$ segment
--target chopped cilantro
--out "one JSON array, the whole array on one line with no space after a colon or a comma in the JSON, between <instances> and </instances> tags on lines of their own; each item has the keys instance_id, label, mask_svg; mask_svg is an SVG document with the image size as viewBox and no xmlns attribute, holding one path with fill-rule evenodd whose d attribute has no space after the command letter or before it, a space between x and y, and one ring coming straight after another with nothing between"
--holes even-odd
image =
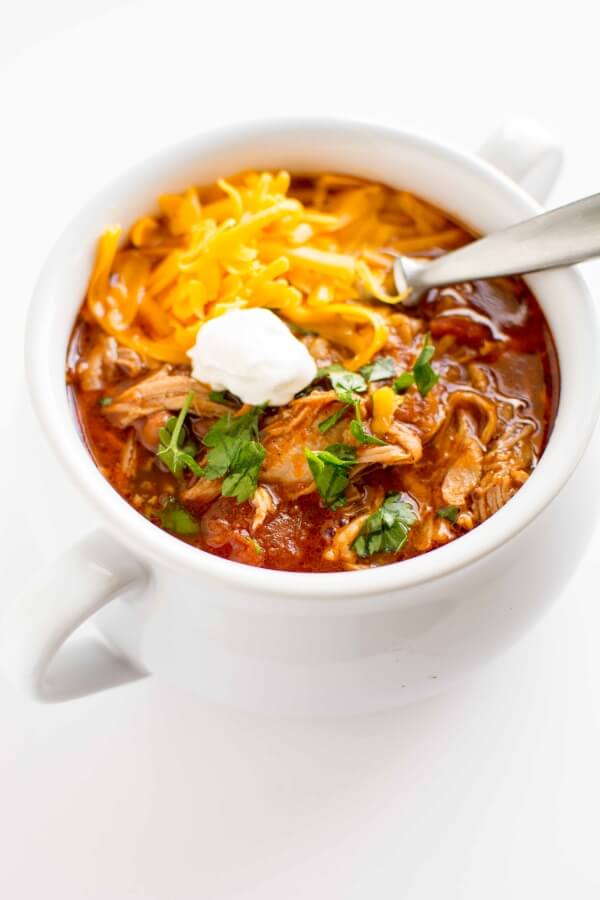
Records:
<instances>
[{"instance_id":1,"label":"chopped cilantro","mask_svg":"<svg viewBox=\"0 0 600 900\"><path fill-rule=\"evenodd\" d=\"M316 485L325 505L333 509L339 508L345 501L345 491L349 481L348 469L356 462L356 449L350 445L340 444L334 444L321 451L315 451L305 448L305 455Z\"/></svg>"},{"instance_id":2,"label":"chopped cilantro","mask_svg":"<svg viewBox=\"0 0 600 900\"><path fill-rule=\"evenodd\" d=\"M402 499L401 494L393 493L388 495L381 507L374 513L369 516L352 546L359 557L363 558L384 552L394 553L402 549L408 538L409 530L418 518L412 503Z\"/></svg>"},{"instance_id":3,"label":"chopped cilantro","mask_svg":"<svg viewBox=\"0 0 600 900\"><path fill-rule=\"evenodd\" d=\"M384 441L367 432L362 423L360 409L360 393L364 393L367 389L366 376L370 381L390 377L388 362L394 364L392 358L385 358L361 369L363 374L367 368L370 373L364 377L360 374L347 371L339 363L318 371L320 376L329 378L339 400L345 405L318 425L319 431L324 434L341 419L350 406L354 406L355 418L350 426L351 435L361 444L370 444L385 445ZM375 368L379 363L386 372L384 376L380 367L379 374Z\"/></svg>"},{"instance_id":4,"label":"chopped cilantro","mask_svg":"<svg viewBox=\"0 0 600 900\"><path fill-rule=\"evenodd\" d=\"M197 448L195 442L187 436L187 432L184 425L184 421L193 401L194 395L191 391L187 396L177 417L170 417L166 424L159 432L159 447L157 453L159 458L175 476L179 478L187 466L196 476L201 476L203 471L194 458Z\"/></svg>"},{"instance_id":5,"label":"chopped cilantro","mask_svg":"<svg viewBox=\"0 0 600 900\"><path fill-rule=\"evenodd\" d=\"M253 441L242 443L228 469L228 475L224 479L221 492L224 497L235 497L238 503L242 503L253 496L257 486L259 471L266 454L266 450L260 443Z\"/></svg>"},{"instance_id":6,"label":"chopped cilantro","mask_svg":"<svg viewBox=\"0 0 600 900\"><path fill-rule=\"evenodd\" d=\"M437 516L441 518L449 521L454 524L456 523L459 512L460 511L458 506L448 506L437 509Z\"/></svg>"},{"instance_id":7,"label":"chopped cilantro","mask_svg":"<svg viewBox=\"0 0 600 900\"><path fill-rule=\"evenodd\" d=\"M99 406L104 407L111 405L113 402L113 398L109 396L101 397L98 401Z\"/></svg>"},{"instance_id":8,"label":"chopped cilantro","mask_svg":"<svg viewBox=\"0 0 600 900\"><path fill-rule=\"evenodd\" d=\"M326 433L331 428L348 412L349 404L345 404L330 416L318 424L318 430L322 433Z\"/></svg>"},{"instance_id":9,"label":"chopped cilantro","mask_svg":"<svg viewBox=\"0 0 600 900\"><path fill-rule=\"evenodd\" d=\"M389 357L381 357L366 365L360 368L360 372L366 381L370 383L376 381L385 380L394 376L396 368L396 364L393 358Z\"/></svg>"},{"instance_id":10,"label":"chopped cilantro","mask_svg":"<svg viewBox=\"0 0 600 900\"><path fill-rule=\"evenodd\" d=\"M315 451L325 455L335 457L338 464L351 465L356 462L356 449L350 445L342 444L332 444L325 449L325 451Z\"/></svg>"},{"instance_id":11,"label":"chopped cilantro","mask_svg":"<svg viewBox=\"0 0 600 900\"><path fill-rule=\"evenodd\" d=\"M409 387L413 385L415 380L413 373L408 371L401 374L393 383L393 388L396 393L404 393Z\"/></svg>"},{"instance_id":12,"label":"chopped cilantro","mask_svg":"<svg viewBox=\"0 0 600 900\"><path fill-rule=\"evenodd\" d=\"M350 425L350 431L353 436L359 443L383 446L387 443L386 442L367 431L361 421L357 417Z\"/></svg>"},{"instance_id":13,"label":"chopped cilantro","mask_svg":"<svg viewBox=\"0 0 600 900\"><path fill-rule=\"evenodd\" d=\"M170 497L163 508L158 514L162 527L179 535L190 536L197 534L200 530L200 526L198 522L174 497Z\"/></svg>"},{"instance_id":14,"label":"chopped cilantro","mask_svg":"<svg viewBox=\"0 0 600 900\"><path fill-rule=\"evenodd\" d=\"M435 348L431 342L429 333L427 333L422 349L413 366L412 371L408 371L401 374L393 383L394 390L398 393L403 393L414 384L424 398L438 381L440 376L435 372L430 363L435 352Z\"/></svg>"},{"instance_id":15,"label":"chopped cilantro","mask_svg":"<svg viewBox=\"0 0 600 900\"><path fill-rule=\"evenodd\" d=\"M360 374L349 371L339 364L334 364L318 370L317 377L321 378L325 377L329 378L331 384L336 393L339 400L344 403L351 404L357 399L356 394L363 393L367 390L367 385L364 378Z\"/></svg>"},{"instance_id":16,"label":"chopped cilantro","mask_svg":"<svg viewBox=\"0 0 600 900\"><path fill-rule=\"evenodd\" d=\"M259 442L258 422L265 406L257 406L240 416L235 417L228 413L216 422L204 437L203 442L209 449L205 477L215 479L226 476L222 488L222 495L235 497L240 504L252 496L257 486L258 474L266 452Z\"/></svg>"},{"instance_id":17,"label":"chopped cilantro","mask_svg":"<svg viewBox=\"0 0 600 900\"><path fill-rule=\"evenodd\" d=\"M413 367L413 372L415 383L420 393L424 397L438 381L440 376L431 367L430 362L436 350L430 340L430 335L427 333L423 347Z\"/></svg>"},{"instance_id":18,"label":"chopped cilantro","mask_svg":"<svg viewBox=\"0 0 600 900\"><path fill-rule=\"evenodd\" d=\"M258 441L258 419L264 408L263 406L253 408L241 416L233 416L229 411L213 425L203 438L203 442L209 449L205 474L207 478L214 479L224 476L234 460L242 445L251 441Z\"/></svg>"}]
</instances>

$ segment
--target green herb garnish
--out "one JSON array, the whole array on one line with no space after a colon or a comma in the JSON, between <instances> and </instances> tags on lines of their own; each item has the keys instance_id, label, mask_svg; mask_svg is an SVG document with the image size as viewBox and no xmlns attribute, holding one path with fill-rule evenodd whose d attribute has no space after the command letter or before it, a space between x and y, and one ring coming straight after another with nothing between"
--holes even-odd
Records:
<instances>
[{"instance_id":1,"label":"green herb garnish","mask_svg":"<svg viewBox=\"0 0 600 900\"><path fill-rule=\"evenodd\" d=\"M357 417L350 425L350 432L357 441L362 444L366 444L383 446L387 445L385 441L366 431L366 430L362 422Z\"/></svg>"},{"instance_id":2,"label":"green herb garnish","mask_svg":"<svg viewBox=\"0 0 600 900\"><path fill-rule=\"evenodd\" d=\"M113 402L113 398L109 396L99 398L98 402L99 406L104 407L111 405Z\"/></svg>"},{"instance_id":3,"label":"green herb garnish","mask_svg":"<svg viewBox=\"0 0 600 900\"><path fill-rule=\"evenodd\" d=\"M365 378L372 381L390 377L389 364L394 365L394 361L390 358L384 358L360 369L362 373L369 369L368 374L364 377L360 374L347 371L340 364L335 364L319 371L319 376L329 378L339 401L345 405L318 425L320 433L325 433L338 422L352 405L356 417L350 426L350 431L357 441L362 444L370 444L385 445L386 442L367 432L362 423L360 409L360 393L364 393L367 389ZM375 369L378 364L382 364L379 372ZM385 369L386 374L381 373Z\"/></svg>"},{"instance_id":4,"label":"green herb garnish","mask_svg":"<svg viewBox=\"0 0 600 900\"><path fill-rule=\"evenodd\" d=\"M400 494L394 493L388 495L381 507L374 513L369 516L352 546L359 557L363 558L384 552L392 553L397 552L404 546L408 538L409 530L418 518L412 503L403 500Z\"/></svg>"},{"instance_id":5,"label":"green herb garnish","mask_svg":"<svg viewBox=\"0 0 600 900\"><path fill-rule=\"evenodd\" d=\"M413 367L413 372L415 383L420 393L424 397L438 381L440 376L431 367L430 362L435 352L435 348L431 342L429 333L427 333L423 347Z\"/></svg>"},{"instance_id":6,"label":"green herb garnish","mask_svg":"<svg viewBox=\"0 0 600 900\"><path fill-rule=\"evenodd\" d=\"M190 536L197 534L200 529L200 524L174 497L170 497L167 501L164 507L158 514L162 527L179 535Z\"/></svg>"},{"instance_id":7,"label":"green herb garnish","mask_svg":"<svg viewBox=\"0 0 600 900\"><path fill-rule=\"evenodd\" d=\"M407 371L398 377L393 383L393 388L396 393L404 393L409 387L413 385L415 380L413 373Z\"/></svg>"},{"instance_id":8,"label":"green herb garnish","mask_svg":"<svg viewBox=\"0 0 600 900\"><path fill-rule=\"evenodd\" d=\"M258 420L264 410L264 406L257 406L240 416L234 416L229 412L219 419L209 430L203 438L203 442L209 449L205 474L207 478L214 479L224 476L232 464L237 454L244 444L254 441L258 441Z\"/></svg>"},{"instance_id":9,"label":"green herb garnish","mask_svg":"<svg viewBox=\"0 0 600 900\"><path fill-rule=\"evenodd\" d=\"M235 498L239 504L252 497L257 487L259 471L266 454L266 449L259 443L252 440L241 445L228 469L228 473L223 482L221 492L223 496Z\"/></svg>"},{"instance_id":10,"label":"green herb garnish","mask_svg":"<svg viewBox=\"0 0 600 900\"><path fill-rule=\"evenodd\" d=\"M367 390L367 384L364 378L359 373L351 372L339 364L333 364L329 366L318 370L317 377L319 378L328 377L332 386L341 402L348 404L354 403L357 398L356 394L363 393Z\"/></svg>"},{"instance_id":11,"label":"green herb garnish","mask_svg":"<svg viewBox=\"0 0 600 900\"><path fill-rule=\"evenodd\" d=\"M203 471L194 458L197 448L195 442L188 437L184 422L194 399L194 395L191 391L187 396L177 417L170 417L166 424L159 432L159 448L157 452L158 457L178 479L187 466L196 476L201 476Z\"/></svg>"},{"instance_id":12,"label":"green herb garnish","mask_svg":"<svg viewBox=\"0 0 600 900\"><path fill-rule=\"evenodd\" d=\"M204 437L203 442L209 449L204 476L212 480L226 476L222 488L222 495L235 497L240 504L252 496L257 486L258 474L266 453L258 440L259 434L258 425L260 416L264 410L264 405L255 407L243 415L235 417L228 413L216 422Z\"/></svg>"},{"instance_id":13,"label":"green herb garnish","mask_svg":"<svg viewBox=\"0 0 600 900\"><path fill-rule=\"evenodd\" d=\"M413 366L412 371L404 373L394 380L393 387L397 393L402 393L408 389L414 383L421 394L424 398L431 389L438 381L440 376L433 369L430 362L435 352L435 348L431 342L429 333L427 333L422 349Z\"/></svg>"},{"instance_id":14,"label":"green herb garnish","mask_svg":"<svg viewBox=\"0 0 600 900\"><path fill-rule=\"evenodd\" d=\"M326 433L331 428L345 415L349 408L349 404L344 404L342 407L318 425L318 430L322 433Z\"/></svg>"},{"instance_id":15,"label":"green herb garnish","mask_svg":"<svg viewBox=\"0 0 600 900\"><path fill-rule=\"evenodd\" d=\"M360 368L360 373L368 383L388 379L394 376L396 368L396 364L393 358L389 357L383 357L377 359L370 363Z\"/></svg>"},{"instance_id":16,"label":"green herb garnish","mask_svg":"<svg viewBox=\"0 0 600 900\"><path fill-rule=\"evenodd\" d=\"M457 506L447 506L437 509L437 515L438 517L449 521L454 524L457 520L459 514L460 508Z\"/></svg>"},{"instance_id":17,"label":"green herb garnish","mask_svg":"<svg viewBox=\"0 0 600 900\"><path fill-rule=\"evenodd\" d=\"M349 482L349 476L348 469L357 462L356 448L349 445L341 444L334 444L321 451L315 451L305 448L305 455L316 485L325 505L333 509L337 508L343 505L345 501L345 491Z\"/></svg>"}]
</instances>

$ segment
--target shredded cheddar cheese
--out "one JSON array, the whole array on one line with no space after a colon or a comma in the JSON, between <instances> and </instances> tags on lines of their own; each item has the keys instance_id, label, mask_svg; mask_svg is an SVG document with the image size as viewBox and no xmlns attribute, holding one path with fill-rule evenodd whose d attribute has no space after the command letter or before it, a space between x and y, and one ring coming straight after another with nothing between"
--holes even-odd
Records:
<instances>
[{"instance_id":1,"label":"shredded cheddar cheese","mask_svg":"<svg viewBox=\"0 0 600 900\"><path fill-rule=\"evenodd\" d=\"M188 362L188 354L203 323L234 309L261 307L276 311L286 322L308 328L333 342L345 351L345 366L354 371L372 359L388 342L390 306L402 300L386 289L394 253L386 249L392 241L394 251L422 250L451 244L457 237L438 212L409 195L401 193L396 223L381 215L384 188L345 176L320 175L310 204L288 194L291 180L288 172L249 172L202 190L191 187L181 193L160 196L157 215L145 215L134 224L123 247L121 227L109 227L100 239L87 294L87 310L97 323L120 343L140 353L146 360L176 364ZM324 203L328 191L333 191L331 202Z\"/></svg>"}]
</instances>

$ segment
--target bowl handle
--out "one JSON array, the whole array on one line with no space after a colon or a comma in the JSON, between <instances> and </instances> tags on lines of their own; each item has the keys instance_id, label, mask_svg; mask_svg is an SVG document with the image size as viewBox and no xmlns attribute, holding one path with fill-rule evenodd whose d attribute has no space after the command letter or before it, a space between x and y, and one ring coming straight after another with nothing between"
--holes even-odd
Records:
<instances>
[{"instance_id":1,"label":"bowl handle","mask_svg":"<svg viewBox=\"0 0 600 900\"><path fill-rule=\"evenodd\" d=\"M563 150L543 128L535 122L524 119L514 119L508 121L489 137L480 148L478 155L515 181L539 202L543 204L555 183L563 162Z\"/></svg>"},{"instance_id":2,"label":"bowl handle","mask_svg":"<svg viewBox=\"0 0 600 900\"><path fill-rule=\"evenodd\" d=\"M83 638L63 646L75 629L116 596L142 586L146 580L146 574L140 565L125 549L106 533L98 531L85 536L42 570L23 592L12 598L3 606L0 627L0 664L11 681L31 698L41 702L57 702L76 698L138 679L147 674L133 668L110 651L99 637Z\"/></svg>"}]
</instances>

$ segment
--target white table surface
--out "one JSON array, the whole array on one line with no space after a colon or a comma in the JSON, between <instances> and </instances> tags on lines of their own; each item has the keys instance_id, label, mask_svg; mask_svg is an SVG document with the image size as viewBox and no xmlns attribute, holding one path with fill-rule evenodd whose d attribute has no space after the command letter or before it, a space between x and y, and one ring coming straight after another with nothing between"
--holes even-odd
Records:
<instances>
[{"instance_id":1,"label":"white table surface","mask_svg":"<svg viewBox=\"0 0 600 900\"><path fill-rule=\"evenodd\" d=\"M384 716L329 722L283 721L216 709L154 680L55 708L29 705L0 681L0 897L12 900L180 900L339 898L346 900L494 900L599 898L600 707L600 535L596 531L584 562L550 615L508 654L447 695ZM14 591L25 573L62 548L81 527L65 509L45 510L43 473L54 473L47 449L32 427L19 428L28 415L22 384L21 331L28 298L44 253L79 202L118 170L157 146L226 120L282 113L337 113L414 127L467 147L476 147L496 124L515 113L533 116L553 130L567 150L567 165L552 199L557 203L600 189L600 135L597 122L597 19L588 0L573 0L554 15L550 4L508 0L496 5L458 0L447 4L284 2L157 4L20 0L0 21L0 111L1 382L4 387L0 439L3 484L0 523L0 594ZM593 289L600 290L600 266L584 268ZM28 443L25 466L18 446L24 434Z\"/></svg>"}]
</instances>

